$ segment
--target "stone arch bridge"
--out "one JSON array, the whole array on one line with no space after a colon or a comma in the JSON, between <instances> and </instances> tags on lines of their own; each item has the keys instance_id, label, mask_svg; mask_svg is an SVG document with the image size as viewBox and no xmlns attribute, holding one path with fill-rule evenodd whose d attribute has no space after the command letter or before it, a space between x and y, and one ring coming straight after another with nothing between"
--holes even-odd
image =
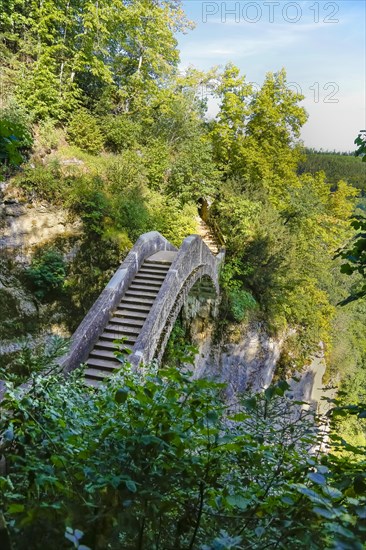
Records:
<instances>
[{"instance_id":1,"label":"stone arch bridge","mask_svg":"<svg viewBox=\"0 0 366 550\"><path fill-rule=\"evenodd\" d=\"M224 256L224 250L220 251L198 235L192 235L186 238L178 250L157 232L149 232L140 237L86 316L72 337L69 351L59 362L65 373L70 372L84 362L87 366L85 371L86 383L96 387L116 369L122 367L116 356L117 347L115 341L119 341L119 350L133 366L161 359L174 324L181 309L191 301L196 305L209 306L213 317L217 310L219 291L219 268Z\"/></svg>"}]
</instances>

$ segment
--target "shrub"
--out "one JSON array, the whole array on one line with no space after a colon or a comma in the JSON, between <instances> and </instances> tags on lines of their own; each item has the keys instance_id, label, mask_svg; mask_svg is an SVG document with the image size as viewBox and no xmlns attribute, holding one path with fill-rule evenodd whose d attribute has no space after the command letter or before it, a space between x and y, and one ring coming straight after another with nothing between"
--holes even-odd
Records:
<instances>
[{"instance_id":1,"label":"shrub","mask_svg":"<svg viewBox=\"0 0 366 550\"><path fill-rule=\"evenodd\" d=\"M7 166L17 167L23 162L25 153L33 146L33 139L30 128L24 115L18 107L5 109L0 111L0 162L3 166L3 170Z\"/></svg>"},{"instance_id":2,"label":"shrub","mask_svg":"<svg viewBox=\"0 0 366 550\"><path fill-rule=\"evenodd\" d=\"M102 131L105 141L106 148L115 153L119 153L126 149L135 147L141 132L141 128L138 122L133 121L126 115L118 115L120 116L108 115L110 116L103 117L101 121Z\"/></svg>"},{"instance_id":3,"label":"shrub","mask_svg":"<svg viewBox=\"0 0 366 550\"><path fill-rule=\"evenodd\" d=\"M228 292L229 304L229 310L230 314L234 321L238 322L242 322L246 317L249 311L255 309L258 305L255 299L250 292L240 289L233 289Z\"/></svg>"},{"instance_id":4,"label":"shrub","mask_svg":"<svg viewBox=\"0 0 366 550\"><path fill-rule=\"evenodd\" d=\"M155 192L150 191L148 205L152 221L152 228L158 231L168 239L173 244L179 247L184 239L188 236L196 233L197 229L196 214L197 216L197 208L195 204L189 203L183 205L177 200L169 197L165 197Z\"/></svg>"},{"instance_id":5,"label":"shrub","mask_svg":"<svg viewBox=\"0 0 366 550\"><path fill-rule=\"evenodd\" d=\"M294 548L319 550L325 548L362 550L365 532L365 463L339 459L331 455L309 455L309 446L316 443L312 416L283 395L290 387L285 381L269 387L261 394L240 396L233 410L226 405L222 397L224 386L204 379L192 380L192 373L170 368L159 370L147 365L140 373L132 372L128 364L97 391L86 387L81 377L75 374L65 379L64 375L43 378L35 376L29 394L13 389L2 405L0 424L0 449L7 459L8 475L0 477L1 536L8 534L17 550L48 548L65 548L64 532L84 533L82 543L96 550L172 548L210 549L249 548L253 550Z\"/></svg>"},{"instance_id":6,"label":"shrub","mask_svg":"<svg viewBox=\"0 0 366 550\"><path fill-rule=\"evenodd\" d=\"M31 194L35 194L37 197L55 202L63 197L63 186L67 185L63 180L59 165L55 163L47 165L37 163L33 166L28 164L21 173L18 174L14 179L16 185Z\"/></svg>"},{"instance_id":7,"label":"shrub","mask_svg":"<svg viewBox=\"0 0 366 550\"><path fill-rule=\"evenodd\" d=\"M38 140L40 145L44 148L56 149L58 145L63 134L62 128L56 127L54 120L48 118L48 119L40 122L38 129Z\"/></svg>"},{"instance_id":8,"label":"shrub","mask_svg":"<svg viewBox=\"0 0 366 550\"><path fill-rule=\"evenodd\" d=\"M35 255L27 272L27 277L31 284L35 290L35 294L40 300L50 295L53 291L62 289L66 276L66 265L60 252L54 249L50 249L48 250L44 250Z\"/></svg>"},{"instance_id":9,"label":"shrub","mask_svg":"<svg viewBox=\"0 0 366 550\"><path fill-rule=\"evenodd\" d=\"M108 212L109 202L103 190L103 183L101 179L96 177L94 178L86 176L85 177L75 178L72 182L72 188L68 200L69 205L74 212L79 215L83 222L84 226L84 230L88 233L99 236L103 234L104 230L104 219Z\"/></svg>"},{"instance_id":10,"label":"shrub","mask_svg":"<svg viewBox=\"0 0 366 550\"><path fill-rule=\"evenodd\" d=\"M90 153L91 154L97 154L102 151L104 142L102 133L96 120L86 109L81 109L73 116L70 123L67 128L67 132L70 143L75 145L81 149Z\"/></svg>"}]
</instances>

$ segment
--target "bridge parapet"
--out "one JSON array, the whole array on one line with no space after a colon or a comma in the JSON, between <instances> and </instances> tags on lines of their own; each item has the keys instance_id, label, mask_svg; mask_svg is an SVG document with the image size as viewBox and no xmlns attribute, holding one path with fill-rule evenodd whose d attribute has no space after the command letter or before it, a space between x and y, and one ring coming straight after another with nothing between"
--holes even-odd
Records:
<instances>
[{"instance_id":1,"label":"bridge parapet","mask_svg":"<svg viewBox=\"0 0 366 550\"><path fill-rule=\"evenodd\" d=\"M183 304L187 301L188 295L194 284L204 277L208 277L212 282L217 299L219 295L219 269L224 253L217 256L213 255L200 236L196 235L191 235L184 240L173 262L133 348L129 360L135 367L142 363L146 364L156 358L159 362L162 357L172 329Z\"/></svg>"}]
</instances>

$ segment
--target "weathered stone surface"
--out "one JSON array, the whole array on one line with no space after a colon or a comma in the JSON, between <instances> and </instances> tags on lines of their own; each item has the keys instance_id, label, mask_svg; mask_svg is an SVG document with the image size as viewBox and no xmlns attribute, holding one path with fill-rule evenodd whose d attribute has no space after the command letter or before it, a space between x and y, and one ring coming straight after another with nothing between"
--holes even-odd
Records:
<instances>
[{"instance_id":1,"label":"weathered stone surface","mask_svg":"<svg viewBox=\"0 0 366 550\"><path fill-rule=\"evenodd\" d=\"M208 326L205 334L198 338L195 343L199 346L199 353L196 357L195 366L195 377L214 377L227 384L226 394L228 402L234 402L238 394L248 390L256 392L261 391L270 385L282 349L283 339L270 337L260 323L253 323L248 326L243 326L237 338L237 343L225 343L217 344L212 342L212 327Z\"/></svg>"},{"instance_id":2,"label":"weathered stone surface","mask_svg":"<svg viewBox=\"0 0 366 550\"><path fill-rule=\"evenodd\" d=\"M136 243L86 316L72 337L69 353L62 358L59 363L65 372L69 372L77 367L88 358L90 352L93 348L95 343L103 331L111 316L145 259L157 252L162 251L176 251L176 248L172 245L161 235L157 232L150 232L141 236Z\"/></svg>"},{"instance_id":3,"label":"weathered stone surface","mask_svg":"<svg viewBox=\"0 0 366 550\"><path fill-rule=\"evenodd\" d=\"M33 247L44 244L60 236L78 234L81 232L82 226L80 220L74 221L70 221L69 214L67 210L54 207L44 203L33 203L33 204L21 202L18 198L14 198L7 196L0 205L0 249L21 249L25 252Z\"/></svg>"},{"instance_id":4,"label":"weathered stone surface","mask_svg":"<svg viewBox=\"0 0 366 550\"><path fill-rule=\"evenodd\" d=\"M17 279L11 275L9 271L0 265L1 268L0 273L0 339L12 338L16 332L32 331L37 326L38 318L38 310L34 298L22 287Z\"/></svg>"}]
</instances>

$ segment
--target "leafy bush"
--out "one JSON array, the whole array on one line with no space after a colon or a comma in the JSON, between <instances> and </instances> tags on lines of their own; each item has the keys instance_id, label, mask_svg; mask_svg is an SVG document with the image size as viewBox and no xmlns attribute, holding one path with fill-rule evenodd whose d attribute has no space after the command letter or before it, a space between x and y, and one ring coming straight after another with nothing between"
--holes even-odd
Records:
<instances>
[{"instance_id":1,"label":"leafy bush","mask_svg":"<svg viewBox=\"0 0 366 550\"><path fill-rule=\"evenodd\" d=\"M3 516L1 537L8 532L17 550L64 547L64 533L84 534L83 543L95 550L170 548L202 548L212 550L220 548L283 549L291 548L320 550L326 548L361 550L366 530L364 509L366 481L365 463L324 455L319 462L315 455L309 457L309 447L315 443L312 416L283 396L289 385L282 381L258 395L243 395L232 410L222 400L223 386L203 379L192 380L191 373L168 368L160 371L146 365L143 374L133 373L125 363L118 374L96 392L87 388L77 374L70 376L34 377L31 391L11 390L3 403L0 424L1 450L7 461L8 474L0 477L0 505Z\"/></svg>"},{"instance_id":2,"label":"leafy bush","mask_svg":"<svg viewBox=\"0 0 366 550\"><path fill-rule=\"evenodd\" d=\"M141 132L141 128L138 122L134 121L126 115L118 115L120 116L109 115L101 119L101 125L106 147L108 149L115 153L119 153L126 149L135 147Z\"/></svg>"},{"instance_id":3,"label":"leafy bush","mask_svg":"<svg viewBox=\"0 0 366 550\"><path fill-rule=\"evenodd\" d=\"M6 366L0 368L0 378L10 381L16 385L26 383L31 377L45 369L51 370L56 368L56 360L67 351L68 346L65 340L57 336L48 337L47 341L42 342L35 346L30 344L27 338L21 341L21 349L16 353L13 356Z\"/></svg>"},{"instance_id":4,"label":"leafy bush","mask_svg":"<svg viewBox=\"0 0 366 550\"><path fill-rule=\"evenodd\" d=\"M30 267L27 271L27 277L31 284L35 290L35 294L38 298L42 299L50 295L53 291L62 289L66 276L66 265L60 252L54 249L49 249L47 250L43 250L34 256Z\"/></svg>"},{"instance_id":5,"label":"leafy bush","mask_svg":"<svg viewBox=\"0 0 366 550\"><path fill-rule=\"evenodd\" d=\"M13 167L19 166L23 162L25 153L32 147L33 139L29 126L23 113L16 108L8 108L0 111L0 163L5 167L9 165Z\"/></svg>"},{"instance_id":6,"label":"leafy bush","mask_svg":"<svg viewBox=\"0 0 366 550\"><path fill-rule=\"evenodd\" d=\"M74 212L80 216L84 224L84 229L87 233L95 235L102 235L104 230L104 219L108 212L109 203L103 188L103 182L98 178L85 177L74 178L72 189L68 198L67 203Z\"/></svg>"},{"instance_id":7,"label":"leafy bush","mask_svg":"<svg viewBox=\"0 0 366 550\"><path fill-rule=\"evenodd\" d=\"M165 197L155 192L151 191L149 194L148 206L151 218L151 228L157 230L173 244L179 248L184 238L192 234L196 233L197 229L196 214L197 216L197 208L195 204L189 203L183 205L176 199L169 197Z\"/></svg>"},{"instance_id":8,"label":"leafy bush","mask_svg":"<svg viewBox=\"0 0 366 550\"><path fill-rule=\"evenodd\" d=\"M14 180L17 186L23 189L31 195L35 194L39 198L45 199L53 202L54 203L59 202L66 195L65 188L67 188L67 184L64 180L61 173L60 166L56 163L45 165L37 163L34 165L27 165L21 173L17 174Z\"/></svg>"},{"instance_id":9,"label":"leafy bush","mask_svg":"<svg viewBox=\"0 0 366 550\"><path fill-rule=\"evenodd\" d=\"M38 129L38 141L40 145L44 148L56 149L58 145L63 134L63 130L56 126L55 122L51 119L47 119L40 122Z\"/></svg>"},{"instance_id":10,"label":"leafy bush","mask_svg":"<svg viewBox=\"0 0 366 550\"><path fill-rule=\"evenodd\" d=\"M256 301L250 292L240 289L233 289L229 291L229 301L230 313L234 321L238 322L242 322L246 317L249 311L255 309L258 305Z\"/></svg>"},{"instance_id":11,"label":"leafy bush","mask_svg":"<svg viewBox=\"0 0 366 550\"><path fill-rule=\"evenodd\" d=\"M70 143L75 145L81 149L95 155L102 151L104 142L103 136L96 120L86 109L79 109L73 116L67 128L67 132Z\"/></svg>"}]
</instances>

